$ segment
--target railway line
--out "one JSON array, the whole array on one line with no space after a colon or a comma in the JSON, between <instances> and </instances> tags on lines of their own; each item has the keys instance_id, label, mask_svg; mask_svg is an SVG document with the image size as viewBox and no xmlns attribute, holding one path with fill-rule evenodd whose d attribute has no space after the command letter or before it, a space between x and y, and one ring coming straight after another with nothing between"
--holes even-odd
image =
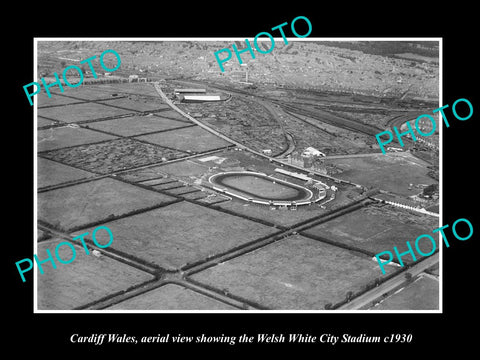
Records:
<instances>
[{"instance_id":1,"label":"railway line","mask_svg":"<svg viewBox=\"0 0 480 360\"><path fill-rule=\"evenodd\" d=\"M305 171L305 168L292 164L287 164L283 161L274 157L269 156L261 152L259 152L229 137L213 129L207 125L189 115L184 112L171 102L168 98L163 92L159 84L158 83L154 83L155 88L159 94L170 107L184 116L207 131L237 146L263 158L269 161L277 163L282 166L286 166L303 171ZM308 170L314 174L331 180L338 183L349 184L361 188L362 186L358 184L331 176L319 173L319 172L312 169Z\"/></svg>"},{"instance_id":2,"label":"railway line","mask_svg":"<svg viewBox=\"0 0 480 360\"><path fill-rule=\"evenodd\" d=\"M309 117L336 127L374 137L378 133L385 130L384 129L371 125L361 123L335 115L330 112L318 107L318 102L309 99L295 98L294 100L282 101L263 95L253 94L248 91L202 81L192 80L176 80L186 85L206 85L214 89L230 93L235 93L252 99L254 98L264 106L271 112L276 113L272 108L266 106L272 103L278 105L286 112L292 115L297 114ZM372 107L368 107L368 111L393 111L400 110L405 111L405 109L393 109L376 104ZM366 105L362 104L359 109L364 110ZM310 124L315 126L315 122L309 122ZM354 105L350 105L354 109Z\"/></svg>"},{"instance_id":3,"label":"railway line","mask_svg":"<svg viewBox=\"0 0 480 360\"><path fill-rule=\"evenodd\" d=\"M309 117L328 124L334 126L366 135L370 136L374 136L383 130L374 126L364 124L357 122L341 117L334 115L331 113L323 110L317 109L309 109L306 107L301 107L294 105L289 104L285 104L281 106L290 112L298 114Z\"/></svg>"}]
</instances>

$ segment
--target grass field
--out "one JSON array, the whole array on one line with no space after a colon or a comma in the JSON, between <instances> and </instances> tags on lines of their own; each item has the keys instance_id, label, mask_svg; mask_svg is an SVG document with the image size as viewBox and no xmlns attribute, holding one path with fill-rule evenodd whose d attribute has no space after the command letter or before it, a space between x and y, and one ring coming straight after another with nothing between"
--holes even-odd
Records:
<instances>
[{"instance_id":1,"label":"grass field","mask_svg":"<svg viewBox=\"0 0 480 360\"><path fill-rule=\"evenodd\" d=\"M196 292L176 284L167 284L114 305L107 308L109 310L134 310L138 309L147 310L237 310L235 308L219 301Z\"/></svg>"},{"instance_id":2,"label":"grass field","mask_svg":"<svg viewBox=\"0 0 480 360\"><path fill-rule=\"evenodd\" d=\"M42 130L38 130L37 137L37 148L38 152L46 151L60 148L92 143L114 139L117 137L110 135L101 133L82 128L60 127Z\"/></svg>"},{"instance_id":3,"label":"grass field","mask_svg":"<svg viewBox=\"0 0 480 360\"><path fill-rule=\"evenodd\" d=\"M52 93L50 99L46 93L46 92L42 91L34 97L33 102L37 101L38 105L38 108L70 104L84 102L84 100L76 99L70 97L64 96L58 93Z\"/></svg>"},{"instance_id":4,"label":"grass field","mask_svg":"<svg viewBox=\"0 0 480 360\"><path fill-rule=\"evenodd\" d=\"M186 202L180 202L146 212L109 222L106 224L113 232L115 239L111 247L134 256L142 260L166 269L178 269L190 263L205 259L209 256L224 252L233 248L275 232L276 229L241 218L198 205Z\"/></svg>"},{"instance_id":5,"label":"grass field","mask_svg":"<svg viewBox=\"0 0 480 360\"><path fill-rule=\"evenodd\" d=\"M132 185L108 178L101 179L44 192L38 194L38 219L67 230L94 222L106 219L111 215L118 216L136 210L163 203L169 202L175 200L172 197L137 187Z\"/></svg>"},{"instance_id":6,"label":"grass field","mask_svg":"<svg viewBox=\"0 0 480 360\"><path fill-rule=\"evenodd\" d=\"M149 274L105 256L97 257L91 254L87 256L82 246L75 246L77 256L70 264L63 264L56 261L57 269L53 268L51 261L42 265L44 275L37 269L38 280L37 292L38 300L37 305L39 310L66 310L81 306L100 299L113 293L127 289L131 287L153 279L153 276ZM38 243L37 255L41 259L47 258L46 251L47 247L53 255L55 248L61 241L57 239L53 239ZM59 248L59 256L66 261L72 258L72 251L69 246L64 245Z\"/></svg>"},{"instance_id":7,"label":"grass field","mask_svg":"<svg viewBox=\"0 0 480 360\"><path fill-rule=\"evenodd\" d=\"M347 292L351 291L356 292L362 290L365 286L379 275L377 265L368 257L353 252L300 236L296 235L276 242L192 275L192 279L214 287L222 291L226 290L231 294L245 298L272 309L301 309L322 310L327 303L335 304L345 299Z\"/></svg>"},{"instance_id":8,"label":"grass field","mask_svg":"<svg viewBox=\"0 0 480 360\"><path fill-rule=\"evenodd\" d=\"M56 121L45 119L46 118L37 117L37 129L43 127L49 126L57 123Z\"/></svg>"},{"instance_id":9,"label":"grass field","mask_svg":"<svg viewBox=\"0 0 480 360\"><path fill-rule=\"evenodd\" d=\"M133 112L130 110L121 109L96 103L89 102L87 103L71 104L62 106L43 108L38 109L38 115L51 119L71 123L76 123L89 120L98 119L128 114Z\"/></svg>"},{"instance_id":10,"label":"grass field","mask_svg":"<svg viewBox=\"0 0 480 360\"><path fill-rule=\"evenodd\" d=\"M159 97L153 86L151 84L143 83L115 83L113 84L100 84L83 86L75 88L64 87L63 95L64 95L84 100L91 100L114 99L112 95L116 94L116 96L141 95L155 99ZM58 94L62 94L58 88L51 88L52 98Z\"/></svg>"},{"instance_id":11,"label":"grass field","mask_svg":"<svg viewBox=\"0 0 480 360\"><path fill-rule=\"evenodd\" d=\"M91 128L111 133L122 136L132 136L150 132L166 130L187 126L189 125L182 122L154 116L134 116L130 117L120 118L90 123L87 126Z\"/></svg>"},{"instance_id":12,"label":"grass field","mask_svg":"<svg viewBox=\"0 0 480 360\"><path fill-rule=\"evenodd\" d=\"M439 284L438 280L426 276L422 276L414 281L413 283L407 285L399 291L391 295L376 305L369 308L371 310L439 310Z\"/></svg>"},{"instance_id":13,"label":"grass field","mask_svg":"<svg viewBox=\"0 0 480 360\"><path fill-rule=\"evenodd\" d=\"M180 161L173 163L164 165L159 169L165 173L177 177L186 179L190 179L193 177L200 178L204 175L209 173L209 166L201 163L199 163L194 160L188 159L189 160Z\"/></svg>"},{"instance_id":14,"label":"grass field","mask_svg":"<svg viewBox=\"0 0 480 360\"><path fill-rule=\"evenodd\" d=\"M231 145L230 143L220 138L197 126L190 127L141 136L135 138L152 143L177 149L181 151L202 152L219 148Z\"/></svg>"},{"instance_id":15,"label":"grass field","mask_svg":"<svg viewBox=\"0 0 480 360\"><path fill-rule=\"evenodd\" d=\"M169 106L162 101L158 95L158 98L156 99L150 97L147 99L139 99L136 101L131 99L127 97L115 98L107 100L100 101L100 103L107 105L123 108L134 111L139 111L143 112L161 109L169 109Z\"/></svg>"},{"instance_id":16,"label":"grass field","mask_svg":"<svg viewBox=\"0 0 480 360\"><path fill-rule=\"evenodd\" d=\"M437 182L427 175L428 171L427 164L407 153L388 153L385 155L381 154L370 156L350 158L332 159L325 160L325 164L334 166L342 170L342 172L335 174L336 177L354 182L355 183L370 187L374 186L400 195L409 196L418 193L418 189L408 190L409 184L432 184Z\"/></svg>"},{"instance_id":17,"label":"grass field","mask_svg":"<svg viewBox=\"0 0 480 360\"><path fill-rule=\"evenodd\" d=\"M102 85L102 92L111 93L116 93L120 92L122 94L131 94L142 95L154 98L158 98L159 96L155 89L153 85L148 83L122 83L118 84L106 84Z\"/></svg>"},{"instance_id":18,"label":"grass field","mask_svg":"<svg viewBox=\"0 0 480 360\"><path fill-rule=\"evenodd\" d=\"M164 110L166 111L162 111L154 115L157 116L158 114L158 116L167 118L177 120L183 121L190 124L194 124L192 122L185 117L180 114L174 110Z\"/></svg>"},{"instance_id":19,"label":"grass field","mask_svg":"<svg viewBox=\"0 0 480 360\"><path fill-rule=\"evenodd\" d=\"M240 200L234 200L218 204L221 208L232 211L239 214L266 221L277 225L290 226L300 222L321 215L327 211L315 206L305 206L299 207L296 211L286 210L272 210L267 206L262 205L250 204Z\"/></svg>"},{"instance_id":20,"label":"grass field","mask_svg":"<svg viewBox=\"0 0 480 360\"><path fill-rule=\"evenodd\" d=\"M219 171L245 170L269 174L274 174L280 177L274 170L278 165L270 162L264 158L246 151L239 151L233 149L229 149L221 151L212 154L224 161L207 161L201 162L202 157L195 160L207 166L214 166L218 167ZM211 158L210 154L202 159L208 158L207 159Z\"/></svg>"},{"instance_id":21,"label":"grass field","mask_svg":"<svg viewBox=\"0 0 480 360\"><path fill-rule=\"evenodd\" d=\"M142 169L134 170L122 173L118 175L120 177L128 181L138 182L159 178L164 176L163 168L162 164L157 166L153 166Z\"/></svg>"},{"instance_id":22,"label":"grass field","mask_svg":"<svg viewBox=\"0 0 480 360\"><path fill-rule=\"evenodd\" d=\"M414 246L415 240L419 235L426 234L430 234L436 239L438 244L438 236L433 236L432 230L438 227L438 218L424 215L414 215L405 210L399 209L392 206L385 206L381 208L371 205L365 208L359 209L311 228L304 231L305 234L309 234L330 240L342 244L353 246L370 252L374 255L383 251L393 251L393 247L397 246L399 253L408 250L406 243L407 240ZM428 240L424 239L419 245L420 249L426 254L431 250L432 246ZM403 262L412 262L413 258L410 255L402 257Z\"/></svg>"},{"instance_id":23,"label":"grass field","mask_svg":"<svg viewBox=\"0 0 480 360\"><path fill-rule=\"evenodd\" d=\"M244 193L250 193L259 198L276 199L280 199L293 197L299 195L299 189L285 185L281 183L266 179L261 177L250 175L233 175L227 177L222 180L222 185L229 187L233 187L234 189Z\"/></svg>"},{"instance_id":24,"label":"grass field","mask_svg":"<svg viewBox=\"0 0 480 360\"><path fill-rule=\"evenodd\" d=\"M119 90L113 91L107 91L107 87L104 85L96 85L94 86L83 86L76 88L63 87L65 92L61 93L59 89L54 88L54 91L52 91L52 97L60 97L56 95L62 94L78 101L98 100L103 99L108 99L112 98L111 93L119 93ZM119 83L115 85L120 85Z\"/></svg>"},{"instance_id":25,"label":"grass field","mask_svg":"<svg viewBox=\"0 0 480 360\"><path fill-rule=\"evenodd\" d=\"M197 189L190 186L181 186L181 187L173 189L170 189L166 192L169 194L176 195L180 195L180 196L186 193L196 193L200 192L201 194L201 191Z\"/></svg>"},{"instance_id":26,"label":"grass field","mask_svg":"<svg viewBox=\"0 0 480 360\"><path fill-rule=\"evenodd\" d=\"M42 229L37 228L37 241L41 241L45 240L50 237L50 236L49 232L41 230Z\"/></svg>"},{"instance_id":27,"label":"grass field","mask_svg":"<svg viewBox=\"0 0 480 360\"><path fill-rule=\"evenodd\" d=\"M91 177L95 175L89 172L58 163L44 158L38 157L37 160L37 187L40 188L64 183L80 179Z\"/></svg>"}]
</instances>

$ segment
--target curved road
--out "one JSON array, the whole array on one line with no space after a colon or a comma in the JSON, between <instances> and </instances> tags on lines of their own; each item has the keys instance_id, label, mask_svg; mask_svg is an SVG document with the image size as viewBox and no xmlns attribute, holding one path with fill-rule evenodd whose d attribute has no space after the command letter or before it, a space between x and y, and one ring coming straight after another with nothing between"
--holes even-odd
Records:
<instances>
[{"instance_id":1,"label":"curved road","mask_svg":"<svg viewBox=\"0 0 480 360\"><path fill-rule=\"evenodd\" d=\"M154 86L156 90L164 101L173 109L190 120L191 121L209 132L227 141L247 150L260 156L270 159L271 158L266 155L248 147L225 135L208 126L186 113L175 105L173 103L163 92L158 82L154 82Z\"/></svg>"},{"instance_id":2,"label":"curved road","mask_svg":"<svg viewBox=\"0 0 480 360\"><path fill-rule=\"evenodd\" d=\"M292 136L286 131L283 123L281 119L283 115L280 113L284 111L284 109L278 110L273 107L270 99L266 97L262 96L253 95L245 91L237 89L232 89L222 86L218 85L214 85L207 83L208 86L214 89L230 93L234 93L241 97L248 98L248 101L252 101L262 106L269 112L272 117L278 124L282 130L288 145L286 149L272 157L279 158L286 156L295 150L295 142ZM189 86L193 84L197 85L197 82L188 81L182 80L176 80L179 82ZM275 104L278 106L280 104Z\"/></svg>"}]
</instances>

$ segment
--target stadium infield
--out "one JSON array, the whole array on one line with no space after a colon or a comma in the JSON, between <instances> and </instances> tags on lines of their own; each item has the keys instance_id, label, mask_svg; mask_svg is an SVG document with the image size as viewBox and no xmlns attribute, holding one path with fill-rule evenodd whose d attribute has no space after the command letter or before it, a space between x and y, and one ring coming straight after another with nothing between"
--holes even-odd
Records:
<instances>
[{"instance_id":1,"label":"stadium infield","mask_svg":"<svg viewBox=\"0 0 480 360\"><path fill-rule=\"evenodd\" d=\"M245 197L261 201L297 201L307 201L311 199L313 195L311 191L303 187L281 180L269 177L264 174L251 172L227 172L214 175L209 178L210 183L229 189L229 194L238 197Z\"/></svg>"}]
</instances>

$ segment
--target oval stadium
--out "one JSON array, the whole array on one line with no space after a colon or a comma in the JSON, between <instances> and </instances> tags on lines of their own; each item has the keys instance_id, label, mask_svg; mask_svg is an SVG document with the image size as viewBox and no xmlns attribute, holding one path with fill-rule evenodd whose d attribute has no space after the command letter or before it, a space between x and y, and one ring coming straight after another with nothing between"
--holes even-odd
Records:
<instances>
[{"instance_id":1,"label":"oval stadium","mask_svg":"<svg viewBox=\"0 0 480 360\"><path fill-rule=\"evenodd\" d=\"M213 184L213 189L219 192L250 202L267 205L288 206L309 204L313 203L313 192L305 187L282 180L265 175L267 174L247 171L235 171L233 172L224 172L213 175L209 178L209 182Z\"/></svg>"}]
</instances>

